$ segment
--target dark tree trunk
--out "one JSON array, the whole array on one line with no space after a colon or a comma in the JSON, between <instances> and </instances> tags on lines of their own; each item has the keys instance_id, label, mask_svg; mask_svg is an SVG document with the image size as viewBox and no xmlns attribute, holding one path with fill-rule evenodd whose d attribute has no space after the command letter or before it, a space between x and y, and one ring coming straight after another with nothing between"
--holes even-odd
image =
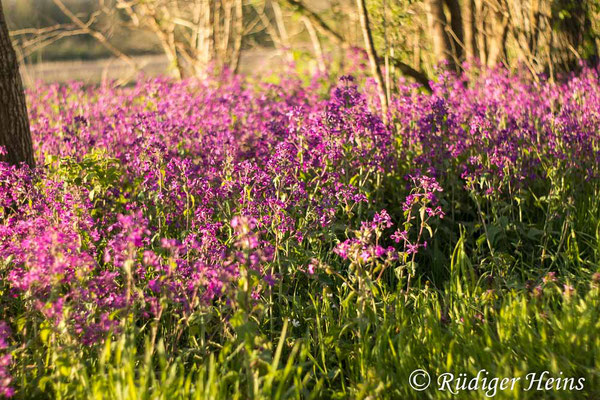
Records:
<instances>
[{"instance_id":1,"label":"dark tree trunk","mask_svg":"<svg viewBox=\"0 0 600 400\"><path fill-rule=\"evenodd\" d=\"M463 60L463 55L465 46L464 39L464 34L465 28L463 25L463 20L461 6L458 0L445 0L445 3L450 13L450 27L452 31L449 38L450 40L452 52L456 60Z\"/></svg>"},{"instance_id":2,"label":"dark tree trunk","mask_svg":"<svg viewBox=\"0 0 600 400\"><path fill-rule=\"evenodd\" d=\"M25 98L16 55L11 42L1 3L0 4L0 146L6 147L7 155L0 155L0 159L16 165L22 162L27 163L31 168L35 166L30 130Z\"/></svg>"}]
</instances>

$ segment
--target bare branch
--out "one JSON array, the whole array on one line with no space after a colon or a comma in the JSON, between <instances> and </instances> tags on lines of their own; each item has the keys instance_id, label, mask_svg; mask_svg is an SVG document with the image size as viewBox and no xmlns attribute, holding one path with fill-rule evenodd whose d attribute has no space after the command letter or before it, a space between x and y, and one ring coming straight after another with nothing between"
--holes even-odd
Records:
<instances>
[{"instance_id":1,"label":"bare branch","mask_svg":"<svg viewBox=\"0 0 600 400\"><path fill-rule=\"evenodd\" d=\"M71 24L59 24L51 26L42 28L25 28L11 31L10 34L13 38L18 36L31 35L36 35L36 36L45 34L60 30L69 29L73 28L75 26Z\"/></svg>"},{"instance_id":2,"label":"bare branch","mask_svg":"<svg viewBox=\"0 0 600 400\"><path fill-rule=\"evenodd\" d=\"M345 39L338 33L333 29L315 12L311 10L299 0L282 0L284 1L297 11L307 17L321 33L337 44L345 47L349 47L349 45Z\"/></svg>"},{"instance_id":3,"label":"bare branch","mask_svg":"<svg viewBox=\"0 0 600 400\"><path fill-rule=\"evenodd\" d=\"M422 72L418 71L407 64L399 60L394 58L390 58L391 63L397 68L405 75L413 78L424 87L427 91L431 92L431 87L428 76Z\"/></svg>"},{"instance_id":4,"label":"bare branch","mask_svg":"<svg viewBox=\"0 0 600 400\"><path fill-rule=\"evenodd\" d=\"M103 46L117 57L121 59L131 66L135 70L139 70L137 63L131 58L112 45L105 36L100 32L90 28L91 22L86 24L66 7L62 0L53 0L57 7L77 26L83 31L96 39Z\"/></svg>"},{"instance_id":5,"label":"bare branch","mask_svg":"<svg viewBox=\"0 0 600 400\"><path fill-rule=\"evenodd\" d=\"M83 30L72 30L70 31L62 31L52 32L48 34L44 35L36 36L32 39L22 41L17 47L21 47L21 51L18 55L20 63L21 62L28 57L37 51L51 44L64 38L73 36L82 35L86 34L87 32Z\"/></svg>"}]
</instances>

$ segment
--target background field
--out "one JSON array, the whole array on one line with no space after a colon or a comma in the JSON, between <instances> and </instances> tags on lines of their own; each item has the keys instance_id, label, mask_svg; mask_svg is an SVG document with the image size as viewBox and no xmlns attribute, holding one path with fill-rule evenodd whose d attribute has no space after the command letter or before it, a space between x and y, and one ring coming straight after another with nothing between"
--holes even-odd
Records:
<instances>
[{"instance_id":1,"label":"background field","mask_svg":"<svg viewBox=\"0 0 600 400\"><path fill-rule=\"evenodd\" d=\"M37 81L49 83L55 82L60 83L66 83L72 81L79 81L89 84L96 84L106 81L117 81L129 77L131 79L142 75L146 77L154 77L168 74L168 61L164 55L133 56L136 62L142 66L141 71L135 71L125 62L117 58L89 60L63 61L50 61L32 64L21 65L21 71L24 83L28 87L33 87ZM276 49L261 49L255 48L242 53L240 74L269 75L276 69L280 68L286 61Z\"/></svg>"}]
</instances>

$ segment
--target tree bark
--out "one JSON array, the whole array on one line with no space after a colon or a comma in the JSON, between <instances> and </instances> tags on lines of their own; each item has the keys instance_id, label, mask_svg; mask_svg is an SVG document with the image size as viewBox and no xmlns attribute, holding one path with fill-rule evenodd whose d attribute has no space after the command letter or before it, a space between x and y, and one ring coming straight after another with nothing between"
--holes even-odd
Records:
<instances>
[{"instance_id":1,"label":"tree bark","mask_svg":"<svg viewBox=\"0 0 600 400\"><path fill-rule=\"evenodd\" d=\"M4 15L2 5L0 1L0 146L5 147L7 153L4 155L0 154L0 160L16 165L23 162L34 168L35 164L29 123L25 98L16 55L12 45Z\"/></svg>"},{"instance_id":2,"label":"tree bark","mask_svg":"<svg viewBox=\"0 0 600 400\"><path fill-rule=\"evenodd\" d=\"M445 0L445 3L449 10L451 19L450 23L451 31L449 39L453 56L455 60L463 61L463 50L465 46L464 41L464 30L461 6L458 0Z\"/></svg>"},{"instance_id":3,"label":"tree bark","mask_svg":"<svg viewBox=\"0 0 600 400\"><path fill-rule=\"evenodd\" d=\"M476 28L474 33L476 33L475 38L477 45L479 60L483 65L487 65L487 53L486 26L485 21L488 16L482 0L474 0L475 6L475 14L474 23Z\"/></svg>"},{"instance_id":4,"label":"tree bark","mask_svg":"<svg viewBox=\"0 0 600 400\"><path fill-rule=\"evenodd\" d=\"M367 53L371 67L372 73L376 81L382 109L383 120L387 123L388 102L383 77L376 52L370 28L367 9L366 10L365 0L357 0L357 4L365 45L365 49Z\"/></svg>"},{"instance_id":5,"label":"tree bark","mask_svg":"<svg viewBox=\"0 0 600 400\"><path fill-rule=\"evenodd\" d=\"M475 19L476 17L476 9L474 0L466 0L462 2L463 30L464 36L465 57L466 61L471 62L478 57L477 42L476 34L477 34Z\"/></svg>"},{"instance_id":6,"label":"tree bark","mask_svg":"<svg viewBox=\"0 0 600 400\"><path fill-rule=\"evenodd\" d=\"M237 73L239 68L241 55L241 51L243 42L244 34L244 28L243 21L244 17L243 10L243 4L242 0L236 0L235 3L235 21L234 19L235 36L232 53L230 65L231 70L235 73Z\"/></svg>"},{"instance_id":7,"label":"tree bark","mask_svg":"<svg viewBox=\"0 0 600 400\"><path fill-rule=\"evenodd\" d=\"M492 11L493 18L493 23L490 24L490 30L489 37L487 41L487 63L488 67L495 67L501 60L503 50L506 46L506 44L509 20L507 15L499 9Z\"/></svg>"},{"instance_id":8,"label":"tree bark","mask_svg":"<svg viewBox=\"0 0 600 400\"><path fill-rule=\"evenodd\" d=\"M436 63L447 62L450 69L455 69L455 62L451 48L450 40L445 30L447 22L444 12L443 4L443 0L426 0L427 13L427 17L431 38L432 38L434 54Z\"/></svg>"}]
</instances>

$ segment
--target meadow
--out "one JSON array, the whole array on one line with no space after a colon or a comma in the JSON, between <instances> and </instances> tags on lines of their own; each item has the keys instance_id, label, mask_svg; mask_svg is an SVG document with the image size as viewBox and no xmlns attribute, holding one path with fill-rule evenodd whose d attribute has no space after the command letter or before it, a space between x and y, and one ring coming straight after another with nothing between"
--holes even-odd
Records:
<instances>
[{"instance_id":1,"label":"meadow","mask_svg":"<svg viewBox=\"0 0 600 400\"><path fill-rule=\"evenodd\" d=\"M22 399L442 399L519 398L595 399L600 395L600 73L589 68L555 83L499 69L475 71L468 76L438 75L430 92L416 84L402 83L392 97L387 118L382 119L374 84L360 72L339 77L286 73L262 81L228 75L202 80L143 79L132 86L65 84L42 84L28 89L29 112L38 165L35 170L0 163L0 396ZM480 386L477 390L415 390L408 381L413 371L422 368L434 378L448 372L473 377L484 368L490 377L522 377L511 390ZM527 390L526 374L545 374L556 378L548 388Z\"/></svg>"}]
</instances>

